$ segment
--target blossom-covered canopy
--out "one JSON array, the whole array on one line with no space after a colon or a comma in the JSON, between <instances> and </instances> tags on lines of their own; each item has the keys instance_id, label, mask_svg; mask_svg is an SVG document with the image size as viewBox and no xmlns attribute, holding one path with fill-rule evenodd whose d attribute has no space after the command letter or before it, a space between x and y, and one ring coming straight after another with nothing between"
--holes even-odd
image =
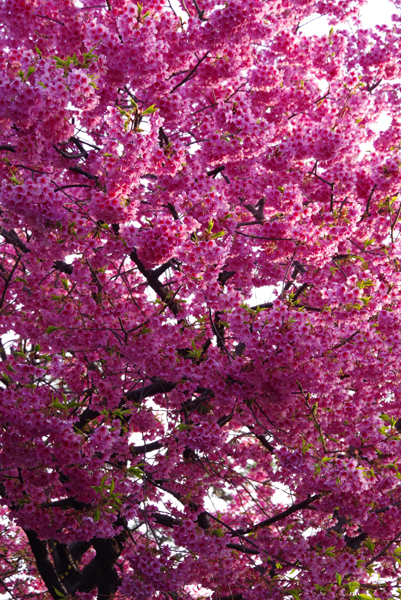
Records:
<instances>
[{"instance_id":1,"label":"blossom-covered canopy","mask_svg":"<svg viewBox=\"0 0 401 600\"><path fill-rule=\"evenodd\" d=\"M357 22L360 0L144 0L143 5L129 0L3 0L0 6L1 39L0 118L0 311L1 315L0 464L0 592L13 599L262 600L330 600L396 597L401 556L401 301L400 94L401 16L393 16L393 26L366 30ZM326 36L304 36L302 24L322 14L330 22Z\"/></svg>"}]
</instances>

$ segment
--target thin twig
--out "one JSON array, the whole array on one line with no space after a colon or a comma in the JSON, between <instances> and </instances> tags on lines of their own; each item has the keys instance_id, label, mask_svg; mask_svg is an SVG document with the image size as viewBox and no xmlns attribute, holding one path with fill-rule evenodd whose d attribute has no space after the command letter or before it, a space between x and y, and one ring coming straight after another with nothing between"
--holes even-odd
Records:
<instances>
[{"instance_id":1,"label":"thin twig","mask_svg":"<svg viewBox=\"0 0 401 600\"><path fill-rule=\"evenodd\" d=\"M391 240L393 244L394 242L394 229L398 221L400 215L401 209L401 203L400 201L400 205L397 211L394 221L391 226Z\"/></svg>"},{"instance_id":2,"label":"thin twig","mask_svg":"<svg viewBox=\"0 0 401 600\"><path fill-rule=\"evenodd\" d=\"M292 238L278 238L272 237L258 236L250 234L246 234L240 231L236 230L236 233L245 237L256 239L266 240L273 241L294 241L294 239Z\"/></svg>"},{"instance_id":3,"label":"thin twig","mask_svg":"<svg viewBox=\"0 0 401 600\"><path fill-rule=\"evenodd\" d=\"M284 519L294 513L305 508L309 507L309 504L321 498L323 494L317 494L313 496L308 496L308 498L293 505L284 511L251 527L243 533L246 534L251 533L260 528L271 525L279 521Z\"/></svg>"},{"instance_id":4,"label":"thin twig","mask_svg":"<svg viewBox=\"0 0 401 600\"><path fill-rule=\"evenodd\" d=\"M37 14L34 16L41 18L54 22L65 27L65 24L62 22L58 20L44 15L38 14Z\"/></svg>"},{"instance_id":5,"label":"thin twig","mask_svg":"<svg viewBox=\"0 0 401 600\"><path fill-rule=\"evenodd\" d=\"M316 428L319 433L323 448L325 453L327 453L327 450L322 430L320 425L316 417L317 404L313 409L309 404L308 400L308 396L304 391L300 383L297 381L298 386L301 393L303 397L305 404L309 410Z\"/></svg>"},{"instance_id":6,"label":"thin twig","mask_svg":"<svg viewBox=\"0 0 401 600\"><path fill-rule=\"evenodd\" d=\"M335 262L334 258L332 258L332 261L335 266L344 276L347 281L348 277L342 268Z\"/></svg>"},{"instance_id":7,"label":"thin twig","mask_svg":"<svg viewBox=\"0 0 401 600\"><path fill-rule=\"evenodd\" d=\"M7 592L13 599L13 600L17 600L13 593L5 583L3 579L0 576L0 582L3 586L4 588Z\"/></svg>"},{"instance_id":8,"label":"thin twig","mask_svg":"<svg viewBox=\"0 0 401 600\"><path fill-rule=\"evenodd\" d=\"M9 275L5 284L0 302L0 309L2 308L5 298L8 289L11 283L12 278L15 271L22 257L22 255L18 255L18 256Z\"/></svg>"},{"instance_id":9,"label":"thin twig","mask_svg":"<svg viewBox=\"0 0 401 600\"><path fill-rule=\"evenodd\" d=\"M377 560L379 558L384 555L391 546L392 544L396 542L401 535L401 530L381 551L368 562L366 563L365 567L369 566L371 564Z\"/></svg>"},{"instance_id":10,"label":"thin twig","mask_svg":"<svg viewBox=\"0 0 401 600\"><path fill-rule=\"evenodd\" d=\"M377 186L375 183L370 193L366 207L365 213L363 215L361 219L361 222L364 218L366 216L364 215L369 216L369 209L372 198L375 190Z\"/></svg>"},{"instance_id":11,"label":"thin twig","mask_svg":"<svg viewBox=\"0 0 401 600\"><path fill-rule=\"evenodd\" d=\"M207 51L204 56L200 59L198 59L198 63L195 66L182 81L178 83L170 92L171 95L176 89L184 84L190 79L191 79L198 68L202 62L206 59L209 54L210 51Z\"/></svg>"},{"instance_id":12,"label":"thin twig","mask_svg":"<svg viewBox=\"0 0 401 600\"><path fill-rule=\"evenodd\" d=\"M209 316L210 321L213 332L216 336L217 340L219 341L221 346L224 350L226 352L229 363L231 364L231 358L232 358L230 353L226 347L223 339L220 335L214 323L212 317L211 310L212 309L208 308Z\"/></svg>"}]
</instances>

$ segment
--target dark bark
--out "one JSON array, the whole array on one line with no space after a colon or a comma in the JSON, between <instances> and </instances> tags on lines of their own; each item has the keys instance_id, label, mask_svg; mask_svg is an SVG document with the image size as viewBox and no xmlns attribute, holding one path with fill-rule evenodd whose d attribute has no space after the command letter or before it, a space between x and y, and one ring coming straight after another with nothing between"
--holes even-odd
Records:
<instances>
[{"instance_id":1,"label":"dark bark","mask_svg":"<svg viewBox=\"0 0 401 600\"><path fill-rule=\"evenodd\" d=\"M31 530L25 530L36 564L38 571L49 592L54 600L60 600L60 594L67 595L68 591L60 579L50 559L46 541L40 540L35 532Z\"/></svg>"},{"instance_id":2,"label":"dark bark","mask_svg":"<svg viewBox=\"0 0 401 600\"><path fill-rule=\"evenodd\" d=\"M166 527L173 528L174 526L178 526L181 524L179 520L172 517L171 516L158 513L152 513L151 516L155 521L158 524Z\"/></svg>"},{"instance_id":3,"label":"dark bark","mask_svg":"<svg viewBox=\"0 0 401 600\"><path fill-rule=\"evenodd\" d=\"M221 285L224 286L230 278L236 274L236 271L224 271L224 270L219 273L218 280Z\"/></svg>"},{"instance_id":4,"label":"dark bark","mask_svg":"<svg viewBox=\"0 0 401 600\"><path fill-rule=\"evenodd\" d=\"M141 273L145 278L150 286L157 295L168 307L176 317L180 311L180 303L175 300L171 295L171 291L166 288L159 280L158 277L160 272L160 268L155 270L147 269L140 260L135 249L132 249L130 256L131 260L135 263Z\"/></svg>"},{"instance_id":5,"label":"dark bark","mask_svg":"<svg viewBox=\"0 0 401 600\"><path fill-rule=\"evenodd\" d=\"M85 171L81 168L77 166L71 166L73 167L69 167L69 170L76 173L80 174L89 179L97 181L98 177L89 173Z\"/></svg>"},{"instance_id":6,"label":"dark bark","mask_svg":"<svg viewBox=\"0 0 401 600\"><path fill-rule=\"evenodd\" d=\"M112 600L119 584L119 579L115 566L127 538L126 526L123 531L114 537L109 539L95 538L89 542L78 542L68 545L52 540L48 542L39 539L36 533L30 530L25 531L40 575L48 590L54 600L59 600L61 594L74 596L76 592L88 592L96 588L98 591L97 600ZM84 554L92 545L97 555L80 571L78 564ZM122 519L118 519L116 526L124 525ZM50 559L48 544L51 548L53 563Z\"/></svg>"},{"instance_id":7,"label":"dark bark","mask_svg":"<svg viewBox=\"0 0 401 600\"><path fill-rule=\"evenodd\" d=\"M30 252L30 251L22 240L20 240L16 233L12 230L8 231L3 227L0 227L0 235L2 235L6 241L6 242L11 244L13 245L24 253L26 253Z\"/></svg>"},{"instance_id":8,"label":"dark bark","mask_svg":"<svg viewBox=\"0 0 401 600\"><path fill-rule=\"evenodd\" d=\"M74 560L78 562L80 561L87 550L91 547L91 543L87 541L85 542L75 542L70 544L69 546L69 550Z\"/></svg>"},{"instance_id":9,"label":"dark bark","mask_svg":"<svg viewBox=\"0 0 401 600\"><path fill-rule=\"evenodd\" d=\"M98 577L97 582L98 596L98 600L111 600L115 593L119 584L119 578L116 570L115 565L123 549L124 543L127 537L126 528L124 531L111 539L101 539L95 538L92 544L96 552L96 557L98 568ZM117 526L124 525L121 518L116 523Z\"/></svg>"},{"instance_id":10,"label":"dark bark","mask_svg":"<svg viewBox=\"0 0 401 600\"><path fill-rule=\"evenodd\" d=\"M59 260L58 260L54 262L54 267L61 272L65 273L66 274L71 275L73 271L73 266L68 264L63 261Z\"/></svg>"},{"instance_id":11,"label":"dark bark","mask_svg":"<svg viewBox=\"0 0 401 600\"><path fill-rule=\"evenodd\" d=\"M69 546L52 540L50 540L49 545L52 549L52 553L54 568L68 593L75 593L77 582L81 575L80 570L71 553Z\"/></svg>"},{"instance_id":12,"label":"dark bark","mask_svg":"<svg viewBox=\"0 0 401 600\"><path fill-rule=\"evenodd\" d=\"M140 446L136 446L132 448L131 449L131 453L135 456L142 454L144 454L163 448L164 445L160 442L159 441L155 441L148 444L145 444Z\"/></svg>"},{"instance_id":13,"label":"dark bark","mask_svg":"<svg viewBox=\"0 0 401 600\"><path fill-rule=\"evenodd\" d=\"M223 165L217 167L211 171L206 173L207 175L207 176L215 178L217 175L225 170L225 166Z\"/></svg>"},{"instance_id":14,"label":"dark bark","mask_svg":"<svg viewBox=\"0 0 401 600\"><path fill-rule=\"evenodd\" d=\"M241 535L251 533L262 527L265 527L275 523L298 511L308 507L312 503L320 498L322 494L317 494L313 496L309 496L307 499L293 505L286 510L270 518L265 520L258 523L246 530L236 530Z\"/></svg>"},{"instance_id":15,"label":"dark bark","mask_svg":"<svg viewBox=\"0 0 401 600\"><path fill-rule=\"evenodd\" d=\"M255 548L253 548L239 544L232 543L228 543L230 544L227 544L227 549L228 548L241 552L248 554L257 555L261 552Z\"/></svg>"}]
</instances>

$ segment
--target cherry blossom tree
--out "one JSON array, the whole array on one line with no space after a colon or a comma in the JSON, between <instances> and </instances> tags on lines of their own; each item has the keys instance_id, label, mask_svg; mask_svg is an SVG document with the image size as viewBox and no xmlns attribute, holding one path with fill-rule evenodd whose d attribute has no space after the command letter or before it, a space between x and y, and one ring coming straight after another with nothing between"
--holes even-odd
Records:
<instances>
[{"instance_id":1,"label":"cherry blossom tree","mask_svg":"<svg viewBox=\"0 0 401 600\"><path fill-rule=\"evenodd\" d=\"M144 5L128 0L3 0L0 6L1 38L0 120L1 222L0 308L1 322L0 586L5 598L53 599L312 600L398 598L401 561L401 227L400 112L401 18L395 3L393 26L364 30L357 19L362 0L179 0L144 0ZM323 14L332 29L324 36L304 36L302 23ZM377 124L383 114L389 124L384 131Z\"/></svg>"}]
</instances>

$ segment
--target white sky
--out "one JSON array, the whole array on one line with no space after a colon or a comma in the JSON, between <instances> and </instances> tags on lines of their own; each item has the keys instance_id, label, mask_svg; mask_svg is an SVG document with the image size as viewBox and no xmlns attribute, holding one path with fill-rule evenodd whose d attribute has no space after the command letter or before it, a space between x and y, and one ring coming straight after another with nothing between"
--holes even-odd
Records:
<instances>
[{"instance_id":1,"label":"white sky","mask_svg":"<svg viewBox=\"0 0 401 600\"><path fill-rule=\"evenodd\" d=\"M360 17L363 28L372 28L376 25L391 25L391 15L396 12L394 5L388 0L368 0L363 8L360 12ZM302 30L305 34L312 35L320 35L327 34L330 29L327 19L323 17L314 18L313 15L306 20L304 27L302 25Z\"/></svg>"}]
</instances>

